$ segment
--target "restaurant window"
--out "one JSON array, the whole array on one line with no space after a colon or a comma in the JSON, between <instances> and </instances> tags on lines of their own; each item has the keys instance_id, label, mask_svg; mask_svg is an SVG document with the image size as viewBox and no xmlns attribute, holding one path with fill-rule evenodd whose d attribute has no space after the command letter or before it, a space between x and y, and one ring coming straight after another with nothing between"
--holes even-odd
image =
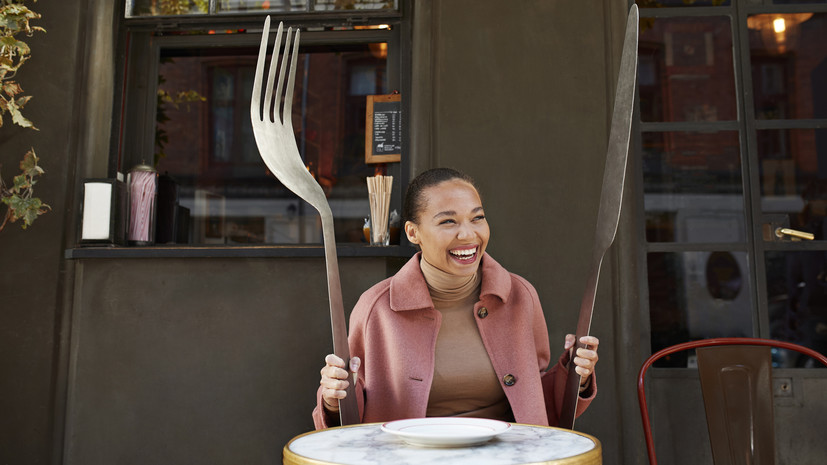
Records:
<instances>
[{"instance_id":1,"label":"restaurant window","mask_svg":"<svg viewBox=\"0 0 827 465\"><path fill-rule=\"evenodd\" d=\"M282 11L311 13L284 17L287 21L300 21L302 30L291 116L297 145L305 166L324 189L333 213L336 238L338 243L363 243L365 219L370 216L366 177L379 173L393 175L396 181L392 210L401 208L399 199L400 163L370 164L365 163L365 135L367 96L400 92L399 15L372 17L365 24L355 25L345 17L336 26L328 19L314 26L312 13L348 3L344 2L158 1L128 1L126 15L188 15L193 22L182 26L165 19L126 21L128 44L118 166L123 173L136 164L151 164L159 174L159 202L171 200L162 196L165 187L178 202L170 222L177 230L159 243L205 245L310 244L322 242L320 221L316 210L282 185L267 169L258 152L250 119L250 101L264 15L233 16L239 25L229 28L221 12ZM355 2L349 4L396 13L395 2ZM275 16L269 50L279 18ZM159 215L156 227L162 227L164 219Z\"/></svg>"},{"instance_id":2,"label":"restaurant window","mask_svg":"<svg viewBox=\"0 0 827 465\"><path fill-rule=\"evenodd\" d=\"M823 352L827 347L827 274L827 220L827 94L824 89L827 71L827 1L740 0L676 1L640 0L641 22L639 41L639 112L637 143L643 182L640 192L645 211L644 238L651 346L653 352L678 342L715 337L766 337L799 343ZM797 238L781 231L812 233L812 240ZM780 355L776 361L791 366L795 365ZM687 360L671 360L672 365L686 366Z\"/></svg>"}]
</instances>

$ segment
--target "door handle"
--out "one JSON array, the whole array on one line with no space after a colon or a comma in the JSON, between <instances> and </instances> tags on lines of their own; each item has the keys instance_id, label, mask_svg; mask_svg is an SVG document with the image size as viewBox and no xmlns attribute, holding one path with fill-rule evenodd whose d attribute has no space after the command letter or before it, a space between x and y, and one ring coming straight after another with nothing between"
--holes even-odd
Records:
<instances>
[{"instance_id":1,"label":"door handle","mask_svg":"<svg viewBox=\"0 0 827 465\"><path fill-rule=\"evenodd\" d=\"M782 228L780 227L775 229L775 235L779 238L784 238L788 235L793 241L802 240L814 240L814 234L810 233L789 228Z\"/></svg>"}]
</instances>

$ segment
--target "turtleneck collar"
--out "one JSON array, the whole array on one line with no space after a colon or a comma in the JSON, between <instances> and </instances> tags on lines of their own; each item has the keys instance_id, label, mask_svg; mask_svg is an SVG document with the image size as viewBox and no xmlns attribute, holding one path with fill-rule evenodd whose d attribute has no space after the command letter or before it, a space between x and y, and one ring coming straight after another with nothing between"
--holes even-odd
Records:
<instances>
[{"instance_id":1,"label":"turtleneck collar","mask_svg":"<svg viewBox=\"0 0 827 465\"><path fill-rule=\"evenodd\" d=\"M481 266L473 275L463 276L454 275L441 270L426 261L423 255L420 260L420 266L423 275L428 286L431 297L434 302L452 302L465 299L475 293L479 293L481 282Z\"/></svg>"}]
</instances>

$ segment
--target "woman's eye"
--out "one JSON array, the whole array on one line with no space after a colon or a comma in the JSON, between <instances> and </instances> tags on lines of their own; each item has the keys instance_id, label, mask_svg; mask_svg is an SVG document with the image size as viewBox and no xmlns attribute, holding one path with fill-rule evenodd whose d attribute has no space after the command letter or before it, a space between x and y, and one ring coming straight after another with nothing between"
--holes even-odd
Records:
<instances>
[{"instance_id":1,"label":"woman's eye","mask_svg":"<svg viewBox=\"0 0 827 465\"><path fill-rule=\"evenodd\" d=\"M485 220L485 216L483 215L479 215L474 218L474 221L480 221Z\"/></svg>"},{"instance_id":2,"label":"woman's eye","mask_svg":"<svg viewBox=\"0 0 827 465\"><path fill-rule=\"evenodd\" d=\"M440 225L445 224L453 224L456 222L452 219L447 219L443 220L439 223Z\"/></svg>"}]
</instances>

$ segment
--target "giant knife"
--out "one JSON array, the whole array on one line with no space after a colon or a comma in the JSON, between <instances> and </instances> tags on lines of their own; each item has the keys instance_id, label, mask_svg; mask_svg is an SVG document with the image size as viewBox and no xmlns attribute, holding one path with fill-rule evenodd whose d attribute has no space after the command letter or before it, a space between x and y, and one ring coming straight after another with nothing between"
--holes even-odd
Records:
<instances>
[{"instance_id":1,"label":"giant knife","mask_svg":"<svg viewBox=\"0 0 827 465\"><path fill-rule=\"evenodd\" d=\"M575 349L586 346L578 341L581 337L589 334L592 319L598 279L604 255L615 238L619 219L631 131L631 124L636 80L639 14L637 5L632 5L628 15L614 104L600 199L593 250L587 282L582 300L576 332ZM575 371L575 364L571 361L568 367L568 377L558 427L572 429L574 424L581 378Z\"/></svg>"}]
</instances>

